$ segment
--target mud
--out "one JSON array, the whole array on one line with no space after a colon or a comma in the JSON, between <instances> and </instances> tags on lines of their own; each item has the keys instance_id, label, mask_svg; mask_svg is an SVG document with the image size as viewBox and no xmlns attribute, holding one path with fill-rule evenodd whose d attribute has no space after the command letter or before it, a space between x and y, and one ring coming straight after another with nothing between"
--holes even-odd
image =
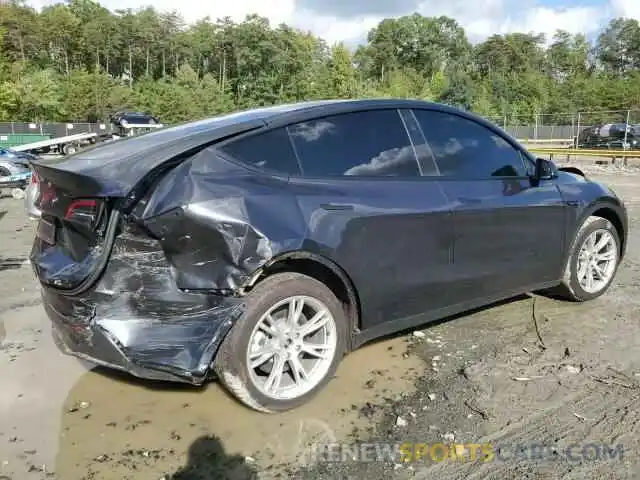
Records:
<instances>
[{"instance_id":1,"label":"mud","mask_svg":"<svg viewBox=\"0 0 640 480\"><path fill-rule=\"evenodd\" d=\"M602 298L585 304L572 304L537 295L528 295L426 327L417 336L409 332L364 347L347 357L326 389L306 406L285 414L265 415L244 408L214 382L203 388L145 382L91 366L59 353L51 341L48 323L38 299L37 287L26 259L34 224L23 215L22 202L6 197L0 200L0 239L0 267L0 296L0 478L22 479L227 478L489 478L633 478L640 465L636 452L640 444L640 337L638 333L640 306L640 171L634 168L586 167L587 172L611 185L628 203L631 229L628 252L613 288ZM502 461L434 461L429 458L404 463L393 457L376 461L310 462L310 446L315 443L397 442L452 443L509 445L522 444L623 444L625 455L607 460L547 460L515 458Z\"/></svg>"}]
</instances>

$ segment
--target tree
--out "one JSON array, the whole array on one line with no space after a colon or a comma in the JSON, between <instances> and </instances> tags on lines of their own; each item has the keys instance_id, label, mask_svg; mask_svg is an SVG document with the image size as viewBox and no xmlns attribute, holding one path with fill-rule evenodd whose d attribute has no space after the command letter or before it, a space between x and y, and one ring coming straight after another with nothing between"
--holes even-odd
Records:
<instances>
[{"instance_id":1,"label":"tree","mask_svg":"<svg viewBox=\"0 0 640 480\"><path fill-rule=\"evenodd\" d=\"M615 18L599 37L596 49L598 60L605 71L619 75L627 73L640 68L640 25L637 20L633 19Z\"/></svg>"},{"instance_id":2,"label":"tree","mask_svg":"<svg viewBox=\"0 0 640 480\"><path fill-rule=\"evenodd\" d=\"M45 70L29 72L21 76L16 85L18 97L20 116L22 121L44 122L54 118L59 118L63 110L59 85L55 71L48 69Z\"/></svg>"},{"instance_id":3,"label":"tree","mask_svg":"<svg viewBox=\"0 0 640 480\"><path fill-rule=\"evenodd\" d=\"M637 20L621 18L612 20L593 45L583 36L557 31L548 46L543 35L516 32L504 35L494 35L472 47L463 28L453 18L412 15L383 19L354 51L341 43L329 47L323 39L287 25L270 25L267 19L252 14L240 22L206 17L187 25L177 12L158 12L152 7L111 11L95 0L64 0L37 11L18 0L0 3L0 119L61 121L105 118L115 110L127 108L151 111L167 123L256 106L325 98L388 97L422 98L470 108L482 115L529 123L543 110L552 121L567 121L567 113L579 110L607 110L624 109L640 105L640 26Z\"/></svg>"}]
</instances>

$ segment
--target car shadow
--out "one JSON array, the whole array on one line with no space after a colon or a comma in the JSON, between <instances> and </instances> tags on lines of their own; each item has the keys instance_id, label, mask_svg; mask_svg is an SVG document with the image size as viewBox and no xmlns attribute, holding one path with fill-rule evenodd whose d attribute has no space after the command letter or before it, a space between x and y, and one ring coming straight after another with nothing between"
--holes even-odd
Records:
<instances>
[{"instance_id":1,"label":"car shadow","mask_svg":"<svg viewBox=\"0 0 640 480\"><path fill-rule=\"evenodd\" d=\"M187 464L176 471L164 477L168 480L196 480L215 479L238 480L252 480L258 478L258 473L254 466L247 463L245 457L238 455L231 455L227 454L219 438L214 435L203 435L195 440L190 446L188 450Z\"/></svg>"},{"instance_id":2,"label":"car shadow","mask_svg":"<svg viewBox=\"0 0 640 480\"><path fill-rule=\"evenodd\" d=\"M2 218L9 212L5 210L4 211L0 211L0 220L2 220Z\"/></svg>"}]
</instances>

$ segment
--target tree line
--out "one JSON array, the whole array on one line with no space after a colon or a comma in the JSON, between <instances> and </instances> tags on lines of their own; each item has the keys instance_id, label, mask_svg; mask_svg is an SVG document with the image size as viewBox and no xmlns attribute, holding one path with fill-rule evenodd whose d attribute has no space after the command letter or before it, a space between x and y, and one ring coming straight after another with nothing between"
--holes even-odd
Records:
<instances>
[{"instance_id":1,"label":"tree line","mask_svg":"<svg viewBox=\"0 0 640 480\"><path fill-rule=\"evenodd\" d=\"M251 14L242 22L206 17L188 26L177 12L159 12L152 8L110 11L93 0L72 0L35 10L19 0L0 3L0 121L94 121L106 119L110 113L124 108L151 112L167 124L244 108L322 98L407 97L431 100L467 108L486 116L521 123L531 122L537 113L553 114L546 121L565 121L569 112L640 108L640 25L636 19L614 18L592 44L582 35L559 31L550 39L531 33L493 35L480 44L472 44L456 20L446 17L425 17L418 14L385 19L369 32L365 43L353 50L340 43L331 45L314 35L285 25L270 25L267 19Z\"/></svg>"}]
</instances>

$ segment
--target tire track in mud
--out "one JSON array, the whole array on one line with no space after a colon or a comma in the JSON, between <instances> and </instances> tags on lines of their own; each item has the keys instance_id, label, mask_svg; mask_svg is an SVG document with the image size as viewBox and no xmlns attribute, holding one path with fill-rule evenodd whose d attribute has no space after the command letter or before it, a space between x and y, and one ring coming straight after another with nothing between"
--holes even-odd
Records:
<instances>
[{"instance_id":1,"label":"tire track in mud","mask_svg":"<svg viewBox=\"0 0 640 480\"><path fill-rule=\"evenodd\" d=\"M571 474L570 478L607 478L598 475L594 477L594 467L617 479L626 474L624 460L637 459L638 435L640 420L640 410L638 403L640 392L636 388L630 396L620 392L625 388L609 389L602 387L596 387L567 397L564 403L543 409L517 422L508 424L492 433L468 442L480 444L489 443L497 447L506 446L510 457L517 445L530 446L534 444L556 446L561 453L569 445L578 444L572 451L575 460L563 458L562 454L555 460L517 459L509 460L477 461L472 463L456 462L440 462L419 471L416 478L428 479L435 478L456 478L475 479L498 478L517 478L526 472L536 472L535 478L558 478ZM618 457L605 461L586 460L578 461L582 446L590 444L607 444L613 448L619 444L623 445L622 459Z\"/></svg>"},{"instance_id":2,"label":"tire track in mud","mask_svg":"<svg viewBox=\"0 0 640 480\"><path fill-rule=\"evenodd\" d=\"M577 304L536 297L536 314L545 348L538 341L532 319L532 302L530 298L485 310L429 328L423 341L414 341L414 352L428 364L416 385L416 393L403 400L384 407L384 416L373 434L358 433L358 441L396 443L449 443L443 439L455 435L455 443L478 444L489 442L495 445L540 444L567 446L576 442L624 445L624 459L613 458L607 462L555 460L538 461L534 459L484 462L435 462L429 459L404 463L399 459L364 463L356 460L336 463L322 463L290 471L295 478L315 479L352 477L373 479L400 478L448 479L573 478L631 478L639 463L634 453L638 446L640 415L640 388L635 385L631 388L610 383L611 372L609 366L626 372L634 383L634 372L640 371L640 339L636 334L638 309L633 301L623 306L626 291L620 291L590 304ZM437 356L448 365L437 372L428 367ZM409 422L400 428L396 422L400 416ZM442 339L437 348L432 344L434 336ZM610 381L604 385L591 377Z\"/></svg>"}]
</instances>

